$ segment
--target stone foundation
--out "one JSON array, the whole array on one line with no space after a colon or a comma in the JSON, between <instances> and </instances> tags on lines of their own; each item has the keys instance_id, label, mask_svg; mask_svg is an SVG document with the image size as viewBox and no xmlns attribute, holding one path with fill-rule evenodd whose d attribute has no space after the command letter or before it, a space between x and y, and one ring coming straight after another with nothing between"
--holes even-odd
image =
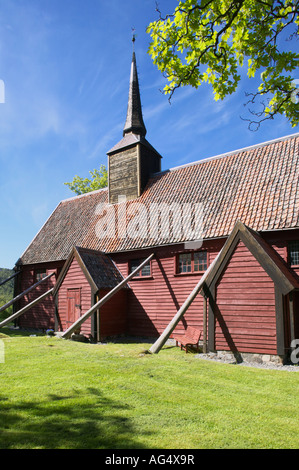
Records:
<instances>
[{"instance_id":1,"label":"stone foundation","mask_svg":"<svg viewBox=\"0 0 299 470\"><path fill-rule=\"evenodd\" d=\"M229 362L236 362L240 363L242 362L264 364L270 363L272 364L283 365L286 361L286 356L271 355L255 353L242 353L244 352L233 353L230 351L217 351L212 353L208 353L208 355L216 359L217 359Z\"/></svg>"}]
</instances>

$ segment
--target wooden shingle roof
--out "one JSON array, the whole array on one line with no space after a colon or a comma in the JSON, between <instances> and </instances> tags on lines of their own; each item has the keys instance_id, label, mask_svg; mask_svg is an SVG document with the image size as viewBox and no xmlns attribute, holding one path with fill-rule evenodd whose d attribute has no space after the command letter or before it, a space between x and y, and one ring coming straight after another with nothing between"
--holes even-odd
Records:
<instances>
[{"instance_id":1,"label":"wooden shingle roof","mask_svg":"<svg viewBox=\"0 0 299 470\"><path fill-rule=\"evenodd\" d=\"M185 204L200 204L202 209L202 225L201 236L205 239L227 237L231 232L237 220L256 231L266 231L299 228L299 133L277 140L204 160L153 175L140 198L129 202L115 205L111 215L111 223L117 216L117 212L125 203L129 212L132 204L141 203L148 213L152 204L160 204L161 216L156 223L160 224L155 233L161 235L153 238L149 229L149 219L139 227L138 236L115 237L97 237L96 230L103 214L97 205L107 203L108 190L98 191L61 202L20 259L24 264L28 264L67 258L73 245L78 245L88 248L108 252L114 252L184 242L190 240L187 233L183 233L170 229L167 235L161 230L169 217L167 205L176 203L181 206ZM180 214L176 213L171 223L174 228L179 222Z\"/></svg>"},{"instance_id":2,"label":"wooden shingle roof","mask_svg":"<svg viewBox=\"0 0 299 470\"><path fill-rule=\"evenodd\" d=\"M43 262L62 260L66 260L75 244L80 246L86 236L95 217L96 208L99 203L106 201L108 190L104 189L65 200L60 203L53 212L20 258L21 263L26 264L33 264Z\"/></svg>"},{"instance_id":3,"label":"wooden shingle roof","mask_svg":"<svg viewBox=\"0 0 299 470\"><path fill-rule=\"evenodd\" d=\"M74 258L75 258L80 266L94 293L101 289L111 289L117 286L123 279L123 277L109 256L103 253L79 247L73 247L73 248L58 278L53 292L53 296L56 295L63 281Z\"/></svg>"}]
</instances>

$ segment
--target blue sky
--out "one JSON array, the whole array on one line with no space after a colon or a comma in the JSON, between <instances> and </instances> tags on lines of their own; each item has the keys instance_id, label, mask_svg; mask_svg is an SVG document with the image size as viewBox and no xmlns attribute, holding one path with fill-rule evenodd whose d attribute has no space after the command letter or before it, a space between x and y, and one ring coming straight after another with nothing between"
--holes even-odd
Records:
<instances>
[{"instance_id":1,"label":"blue sky","mask_svg":"<svg viewBox=\"0 0 299 470\"><path fill-rule=\"evenodd\" d=\"M147 53L149 38L145 31L148 23L158 18L153 0L0 0L0 79L5 83L5 103L0 103L0 190L1 194L0 215L1 224L0 239L0 266L11 268L60 201L75 195L62 183L72 180L75 175L89 176L88 171L107 163L106 152L121 139L126 115L132 47L132 27L136 28L137 40L135 46L145 124L147 128L147 139L163 157L162 170L297 132L283 117L264 123L257 132L251 132L239 116L248 117L244 104L246 100L245 91L253 91L253 81L245 78L237 92L222 102L214 102L211 90L205 85L196 90L187 87L175 93L171 106L160 91L166 83ZM172 11L177 4L177 0L159 0L160 8L164 14Z\"/></svg>"}]
</instances>

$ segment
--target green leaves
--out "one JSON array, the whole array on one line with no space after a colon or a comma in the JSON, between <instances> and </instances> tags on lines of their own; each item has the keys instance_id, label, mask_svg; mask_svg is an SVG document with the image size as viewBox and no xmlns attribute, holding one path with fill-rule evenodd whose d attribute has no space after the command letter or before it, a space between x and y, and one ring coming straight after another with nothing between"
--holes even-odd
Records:
<instances>
[{"instance_id":1,"label":"green leaves","mask_svg":"<svg viewBox=\"0 0 299 470\"><path fill-rule=\"evenodd\" d=\"M108 174L105 165L101 165L99 170L95 169L89 172L91 176L91 179L87 178L83 178L76 175L71 183L63 183L70 188L70 190L79 195L107 187L108 183Z\"/></svg>"},{"instance_id":2,"label":"green leaves","mask_svg":"<svg viewBox=\"0 0 299 470\"><path fill-rule=\"evenodd\" d=\"M179 3L173 14L162 17L149 25L147 31L151 37L149 52L154 62L167 79L168 83L163 92L171 96L178 87L189 85L196 88L206 81L213 87L215 99L223 99L236 90L240 79L239 69L246 66L248 78L255 77L258 71L261 75L261 84L255 95L267 95L268 100L267 115L272 117L277 113L284 114L294 125L298 124L298 111L294 109L293 102L288 103L295 74L299 64L299 54L290 50L290 33L293 42L298 35L298 24L299 0L271 1L255 0L186 0Z\"/></svg>"}]
</instances>

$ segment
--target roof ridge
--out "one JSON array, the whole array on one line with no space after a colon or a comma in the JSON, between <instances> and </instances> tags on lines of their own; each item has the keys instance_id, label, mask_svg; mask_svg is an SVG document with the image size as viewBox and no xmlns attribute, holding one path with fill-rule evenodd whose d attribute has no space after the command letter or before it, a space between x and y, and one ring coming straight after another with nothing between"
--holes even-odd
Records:
<instances>
[{"instance_id":1,"label":"roof ridge","mask_svg":"<svg viewBox=\"0 0 299 470\"><path fill-rule=\"evenodd\" d=\"M79 246L75 246L75 247L79 253L80 251L85 252L86 252L90 254L101 255L105 255L106 257L106 253L103 252L103 251L86 247Z\"/></svg>"},{"instance_id":2,"label":"roof ridge","mask_svg":"<svg viewBox=\"0 0 299 470\"><path fill-rule=\"evenodd\" d=\"M223 158L239 153L257 148L260 148L270 144L287 140L293 138L299 137L299 132L274 139L249 146L242 148L230 151L220 154L185 164L167 169L153 174L150 176L154 176L169 172L178 170L187 167L204 163L214 160Z\"/></svg>"},{"instance_id":3,"label":"roof ridge","mask_svg":"<svg viewBox=\"0 0 299 470\"><path fill-rule=\"evenodd\" d=\"M97 190L91 191L88 192L80 195L75 196L65 199L61 200L59 204L76 199L78 199L84 197L90 196L91 194L95 194L100 192L103 191L108 190L108 187L104 187Z\"/></svg>"}]
</instances>

